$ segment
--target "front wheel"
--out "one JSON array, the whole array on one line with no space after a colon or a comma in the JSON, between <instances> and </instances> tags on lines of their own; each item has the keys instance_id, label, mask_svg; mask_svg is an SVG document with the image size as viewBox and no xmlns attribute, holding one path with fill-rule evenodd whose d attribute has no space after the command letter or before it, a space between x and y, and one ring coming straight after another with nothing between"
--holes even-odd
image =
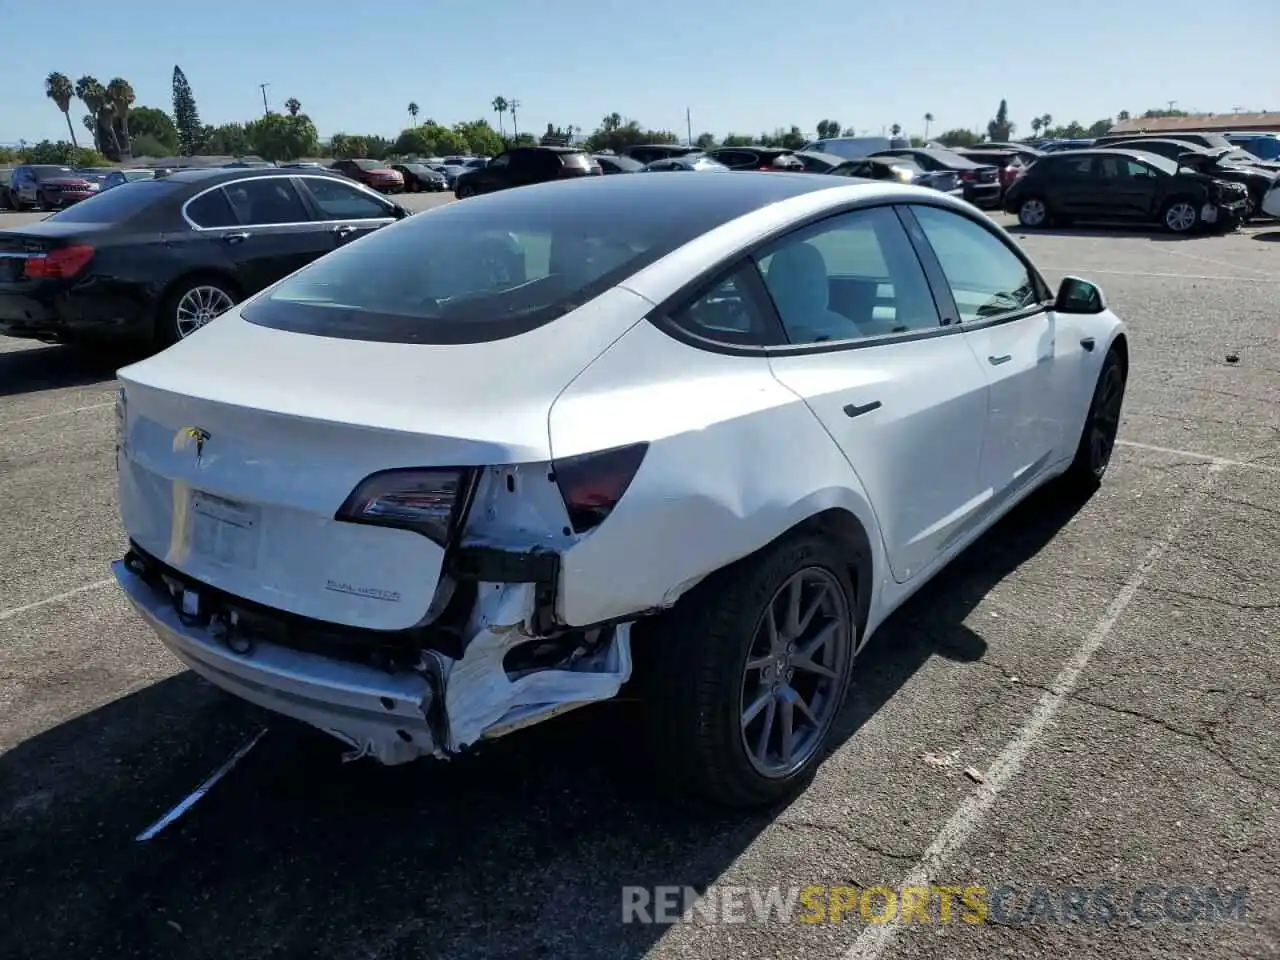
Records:
<instances>
[{"instance_id":1,"label":"front wheel","mask_svg":"<svg viewBox=\"0 0 1280 960\"><path fill-rule=\"evenodd\" d=\"M473 186L465 184L455 187L455 197L458 199L465 199L476 195L476 191Z\"/></svg>"},{"instance_id":2,"label":"front wheel","mask_svg":"<svg viewBox=\"0 0 1280 960\"><path fill-rule=\"evenodd\" d=\"M1189 234L1200 224L1200 211L1195 203L1185 198L1174 198L1167 202L1161 211L1161 221L1164 227L1172 233L1181 234Z\"/></svg>"},{"instance_id":3,"label":"front wheel","mask_svg":"<svg viewBox=\"0 0 1280 960\"><path fill-rule=\"evenodd\" d=\"M647 667L652 688L649 702L656 760L689 791L725 806L748 808L773 804L799 791L820 762L847 691L859 629L855 589L850 578L850 559L828 539L812 535L787 540L704 581L668 614L652 622Z\"/></svg>"},{"instance_id":4,"label":"front wheel","mask_svg":"<svg viewBox=\"0 0 1280 960\"><path fill-rule=\"evenodd\" d=\"M1117 436L1127 378L1124 362L1117 350L1112 347L1105 359L1091 398L1090 405L1074 459L1064 478L1068 486L1081 493L1088 494L1096 490L1101 484L1110 462Z\"/></svg>"}]
</instances>

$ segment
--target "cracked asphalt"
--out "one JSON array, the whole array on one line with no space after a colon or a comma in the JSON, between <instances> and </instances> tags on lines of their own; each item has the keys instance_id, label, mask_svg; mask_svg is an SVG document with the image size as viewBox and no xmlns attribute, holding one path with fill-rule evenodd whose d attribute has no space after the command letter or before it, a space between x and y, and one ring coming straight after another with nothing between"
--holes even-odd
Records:
<instances>
[{"instance_id":1,"label":"cracked asphalt","mask_svg":"<svg viewBox=\"0 0 1280 960\"><path fill-rule=\"evenodd\" d=\"M1096 280L1131 328L1133 364L1118 452L1104 488L1082 507L1046 491L1023 505L896 614L860 660L836 747L806 794L770 815L722 817L672 804L633 761L633 719L624 703L581 711L494 744L460 761L395 768L340 763L337 743L230 699L177 666L105 581L125 542L115 514L111 397L119 358L0 340L0 626L0 956L28 958L460 958L990 958L1260 958L1280 956L1280 668L1275 661L1280 629L1280 225L1267 223L1228 236L1176 241L1122 230L1026 234L1022 240L1053 282L1068 272ZM838 923L746 916L717 923L707 911L675 924L622 923L622 887L676 886L723 894L730 888L897 887L921 881L928 887L979 887L985 922L940 921L935 898L929 922L869 923L856 907ZM147 844L133 839L266 723L270 731L255 750L189 814Z\"/></svg>"}]
</instances>

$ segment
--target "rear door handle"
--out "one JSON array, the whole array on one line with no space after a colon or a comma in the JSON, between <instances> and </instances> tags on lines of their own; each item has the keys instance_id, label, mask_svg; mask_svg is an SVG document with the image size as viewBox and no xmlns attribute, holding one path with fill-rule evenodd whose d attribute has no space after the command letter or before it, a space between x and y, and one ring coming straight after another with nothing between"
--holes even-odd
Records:
<instances>
[{"instance_id":1,"label":"rear door handle","mask_svg":"<svg viewBox=\"0 0 1280 960\"><path fill-rule=\"evenodd\" d=\"M880 401L872 401L864 405L848 404L843 407L844 413L851 418L857 417L880 408L882 404Z\"/></svg>"},{"instance_id":2,"label":"rear door handle","mask_svg":"<svg viewBox=\"0 0 1280 960\"><path fill-rule=\"evenodd\" d=\"M344 237L356 232L357 228L351 225L345 225L341 226L335 227L333 232L340 237Z\"/></svg>"},{"instance_id":3,"label":"rear door handle","mask_svg":"<svg viewBox=\"0 0 1280 960\"><path fill-rule=\"evenodd\" d=\"M1000 365L1010 361L1013 357L1010 355L1004 355L1000 356L989 356L989 362L993 365Z\"/></svg>"},{"instance_id":4,"label":"rear door handle","mask_svg":"<svg viewBox=\"0 0 1280 960\"><path fill-rule=\"evenodd\" d=\"M230 244L234 244L242 242L250 238L251 234L248 232L238 232L224 235L223 240Z\"/></svg>"}]
</instances>

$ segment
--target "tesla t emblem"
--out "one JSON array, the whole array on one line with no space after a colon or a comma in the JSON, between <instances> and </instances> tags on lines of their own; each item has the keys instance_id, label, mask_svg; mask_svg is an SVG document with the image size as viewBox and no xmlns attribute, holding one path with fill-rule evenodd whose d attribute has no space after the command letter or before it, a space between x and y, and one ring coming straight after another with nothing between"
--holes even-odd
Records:
<instances>
[{"instance_id":1,"label":"tesla t emblem","mask_svg":"<svg viewBox=\"0 0 1280 960\"><path fill-rule=\"evenodd\" d=\"M196 459L198 463L202 457L204 445L210 438L209 432L200 427L191 426L183 428L180 432L180 435L188 444L195 443Z\"/></svg>"}]
</instances>

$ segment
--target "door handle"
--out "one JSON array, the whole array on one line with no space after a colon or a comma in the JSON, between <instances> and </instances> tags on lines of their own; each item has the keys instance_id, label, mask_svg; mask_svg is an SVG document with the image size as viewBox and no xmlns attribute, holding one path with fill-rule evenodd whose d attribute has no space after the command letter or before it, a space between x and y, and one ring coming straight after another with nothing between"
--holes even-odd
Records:
<instances>
[{"instance_id":1,"label":"door handle","mask_svg":"<svg viewBox=\"0 0 1280 960\"><path fill-rule=\"evenodd\" d=\"M853 418L868 413L880 408L882 405L880 401L872 401L864 405L848 404L843 407L843 411L848 417Z\"/></svg>"},{"instance_id":2,"label":"door handle","mask_svg":"<svg viewBox=\"0 0 1280 960\"><path fill-rule=\"evenodd\" d=\"M347 225L343 225L334 228L333 232L340 237L344 237L356 232L357 228L355 226Z\"/></svg>"},{"instance_id":3,"label":"door handle","mask_svg":"<svg viewBox=\"0 0 1280 960\"><path fill-rule=\"evenodd\" d=\"M989 362L993 365L1000 365L1010 361L1013 357L1010 355L1004 355L1000 356L989 356Z\"/></svg>"},{"instance_id":4,"label":"door handle","mask_svg":"<svg viewBox=\"0 0 1280 960\"><path fill-rule=\"evenodd\" d=\"M1081 340L1080 343L1083 349L1089 352L1093 352L1095 345L1095 338L1091 337L1086 337Z\"/></svg>"},{"instance_id":5,"label":"door handle","mask_svg":"<svg viewBox=\"0 0 1280 960\"><path fill-rule=\"evenodd\" d=\"M230 244L236 244L248 239L252 235L248 232L239 232L224 235L223 240Z\"/></svg>"}]
</instances>

